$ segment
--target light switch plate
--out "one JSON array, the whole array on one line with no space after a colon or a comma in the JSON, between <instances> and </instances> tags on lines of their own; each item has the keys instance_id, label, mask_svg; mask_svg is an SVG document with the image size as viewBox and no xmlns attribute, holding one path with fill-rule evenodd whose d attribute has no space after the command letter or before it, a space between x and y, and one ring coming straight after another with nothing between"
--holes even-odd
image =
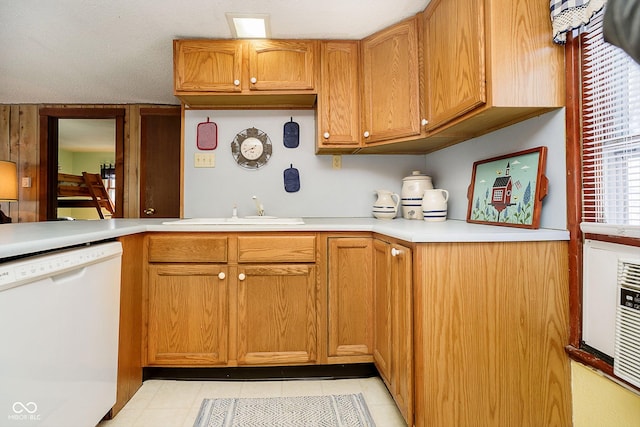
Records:
<instances>
[{"instance_id":1,"label":"light switch plate","mask_svg":"<svg viewBox=\"0 0 640 427\"><path fill-rule=\"evenodd\" d=\"M215 153L195 153L194 162L194 168L215 168Z\"/></svg>"}]
</instances>

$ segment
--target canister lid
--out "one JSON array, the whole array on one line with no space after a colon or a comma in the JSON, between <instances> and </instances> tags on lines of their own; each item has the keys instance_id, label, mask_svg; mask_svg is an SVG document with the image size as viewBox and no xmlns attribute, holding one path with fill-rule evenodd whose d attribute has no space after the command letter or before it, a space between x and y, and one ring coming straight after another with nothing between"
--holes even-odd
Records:
<instances>
[{"instance_id":1,"label":"canister lid","mask_svg":"<svg viewBox=\"0 0 640 427\"><path fill-rule=\"evenodd\" d=\"M404 178L403 177L403 181L414 180L426 180L430 181L431 177L425 174L424 174L420 171L412 171L411 175Z\"/></svg>"}]
</instances>

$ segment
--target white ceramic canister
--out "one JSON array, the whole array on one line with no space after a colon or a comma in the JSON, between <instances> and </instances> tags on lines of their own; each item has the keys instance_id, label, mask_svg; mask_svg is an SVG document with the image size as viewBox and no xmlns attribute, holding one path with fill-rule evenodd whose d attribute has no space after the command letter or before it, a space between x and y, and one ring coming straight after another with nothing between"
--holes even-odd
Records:
<instances>
[{"instance_id":1,"label":"white ceramic canister","mask_svg":"<svg viewBox=\"0 0 640 427\"><path fill-rule=\"evenodd\" d=\"M382 219L392 219L396 217L398 209L400 203L400 199L399 195L388 190L377 190L378 197L373 206L372 212L375 218Z\"/></svg>"},{"instance_id":2,"label":"white ceramic canister","mask_svg":"<svg viewBox=\"0 0 640 427\"><path fill-rule=\"evenodd\" d=\"M447 203L449 196L448 191L443 189L431 189L429 190L425 190L422 203L422 211L424 220L430 222L445 221L447 216Z\"/></svg>"},{"instance_id":3,"label":"white ceramic canister","mask_svg":"<svg viewBox=\"0 0 640 427\"><path fill-rule=\"evenodd\" d=\"M421 220L423 219L422 210L422 204L424 191L428 189L433 189L431 177L418 171L412 171L412 175L403 178L401 193L402 214L404 219L414 219Z\"/></svg>"}]
</instances>

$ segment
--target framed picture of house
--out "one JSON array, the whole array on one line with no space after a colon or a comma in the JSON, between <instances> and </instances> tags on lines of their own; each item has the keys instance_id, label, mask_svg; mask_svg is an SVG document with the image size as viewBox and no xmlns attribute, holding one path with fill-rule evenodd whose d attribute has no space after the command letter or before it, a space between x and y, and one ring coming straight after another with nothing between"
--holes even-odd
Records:
<instances>
[{"instance_id":1,"label":"framed picture of house","mask_svg":"<svg viewBox=\"0 0 640 427\"><path fill-rule=\"evenodd\" d=\"M475 162L473 166L472 177L468 192L468 202L467 222L494 225L518 227L535 229L539 228L542 199L546 196L548 188L548 180L544 174L545 169L547 148L543 146Z\"/></svg>"}]
</instances>

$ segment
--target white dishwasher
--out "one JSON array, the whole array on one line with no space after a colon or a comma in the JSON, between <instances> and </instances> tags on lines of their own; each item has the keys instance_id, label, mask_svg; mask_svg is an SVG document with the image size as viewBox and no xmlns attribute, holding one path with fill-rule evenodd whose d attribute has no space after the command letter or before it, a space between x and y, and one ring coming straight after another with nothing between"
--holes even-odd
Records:
<instances>
[{"instance_id":1,"label":"white dishwasher","mask_svg":"<svg viewBox=\"0 0 640 427\"><path fill-rule=\"evenodd\" d=\"M8 261L0 264L0 426L79 427L94 427L115 403L116 396L120 279L122 247L119 241L95 244Z\"/></svg>"}]
</instances>

